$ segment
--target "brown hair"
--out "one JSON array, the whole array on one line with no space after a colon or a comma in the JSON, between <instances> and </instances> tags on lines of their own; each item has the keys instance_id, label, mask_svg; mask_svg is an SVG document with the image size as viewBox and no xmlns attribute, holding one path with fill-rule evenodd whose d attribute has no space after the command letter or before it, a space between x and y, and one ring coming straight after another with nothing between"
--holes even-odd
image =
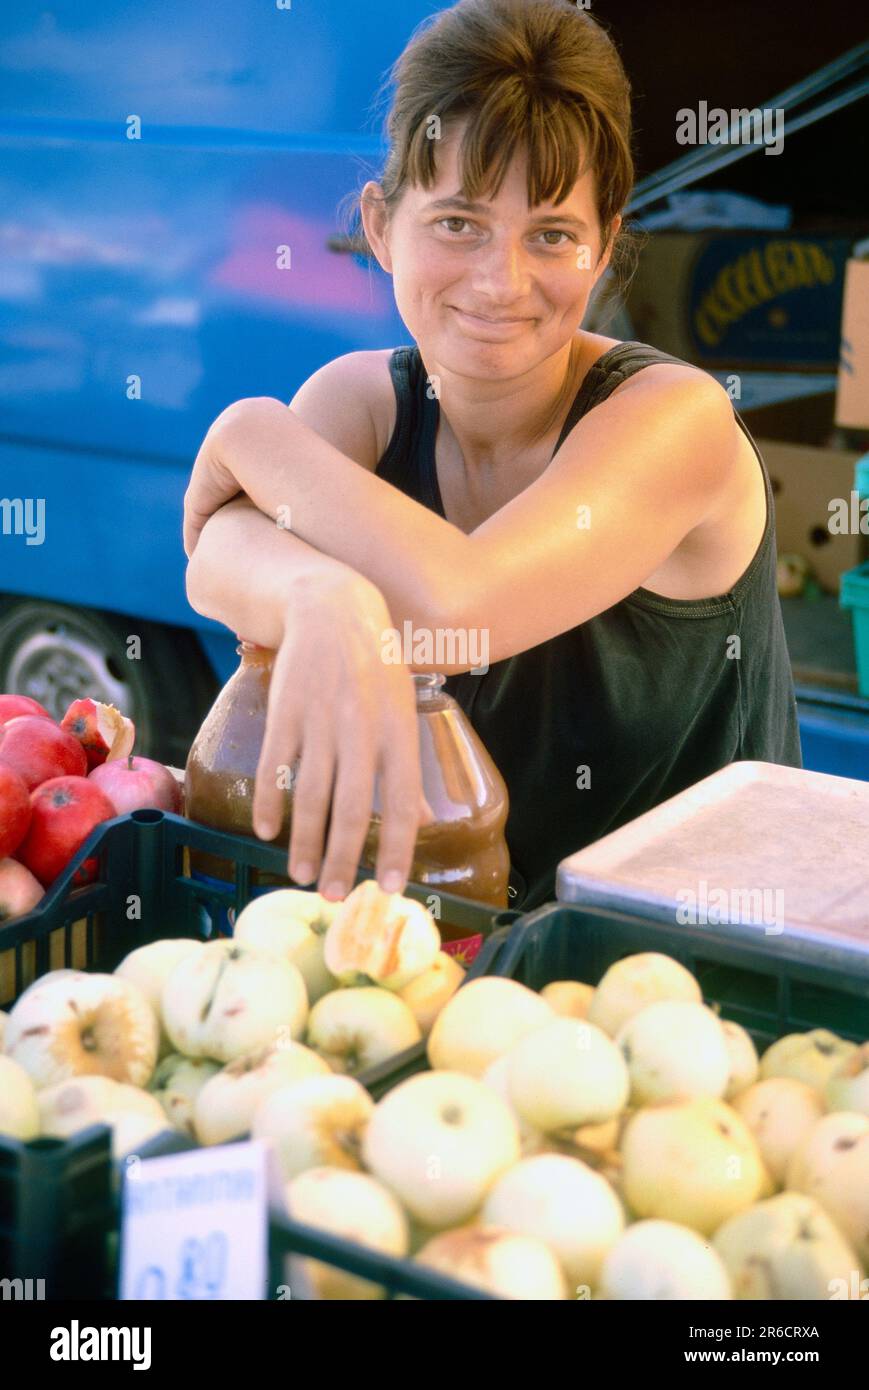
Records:
<instances>
[{"instance_id":1,"label":"brown hair","mask_svg":"<svg viewBox=\"0 0 869 1390\"><path fill-rule=\"evenodd\" d=\"M463 191L471 201L489 189L496 194L518 147L528 147L528 205L563 201L588 167L594 171L603 252L607 247L610 224L630 197L634 175L631 141L630 86L616 48L604 29L572 0L463 0L423 21L389 71L380 93L395 83L396 91L384 125L390 149L380 181L387 210L395 208L409 184L430 188L436 179L435 140L429 137L430 121L437 116L442 126L467 114L469 119L458 157ZM617 272L633 248L631 229L623 229L613 244L613 269ZM356 250L371 255L358 214L359 191L349 195L357 215L351 235Z\"/></svg>"}]
</instances>

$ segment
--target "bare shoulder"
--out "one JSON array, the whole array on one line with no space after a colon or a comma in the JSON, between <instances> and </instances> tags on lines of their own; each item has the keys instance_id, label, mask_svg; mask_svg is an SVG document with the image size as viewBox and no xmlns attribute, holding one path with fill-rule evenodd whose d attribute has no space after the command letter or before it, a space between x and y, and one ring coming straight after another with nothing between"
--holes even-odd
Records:
<instances>
[{"instance_id":1,"label":"bare shoulder","mask_svg":"<svg viewBox=\"0 0 869 1390\"><path fill-rule=\"evenodd\" d=\"M343 453L370 471L375 470L389 440L382 439L391 403L394 424L395 405L388 360L393 349L353 351L326 363L306 380L288 406L314 430Z\"/></svg>"}]
</instances>

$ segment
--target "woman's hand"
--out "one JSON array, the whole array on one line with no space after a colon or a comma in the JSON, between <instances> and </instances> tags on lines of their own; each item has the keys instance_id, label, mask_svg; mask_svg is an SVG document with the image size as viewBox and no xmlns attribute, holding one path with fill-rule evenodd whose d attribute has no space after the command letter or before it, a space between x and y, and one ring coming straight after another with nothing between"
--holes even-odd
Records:
<instances>
[{"instance_id":1,"label":"woman's hand","mask_svg":"<svg viewBox=\"0 0 869 1390\"><path fill-rule=\"evenodd\" d=\"M228 501L246 489L238 475L244 455L239 447L242 437L248 440L253 425L280 412L282 420L288 409L275 398L242 398L222 411L209 428L197 454L184 498L183 544L188 560L192 556L202 530L208 519Z\"/></svg>"},{"instance_id":2,"label":"woman's hand","mask_svg":"<svg viewBox=\"0 0 869 1390\"><path fill-rule=\"evenodd\" d=\"M353 885L371 817L375 782L378 777L381 820L376 871L382 889L401 892L408 880L419 823L432 819L422 792L414 686L409 668L382 660L383 633L393 625L380 591L358 574L302 579L292 590L286 613L283 639L275 656L270 685L266 727L257 773L253 808L255 832L267 840L278 833L283 815L287 769L300 757L293 789L289 873L300 884L318 879L320 891L333 900L344 897ZM324 859L322 846L331 804L331 821Z\"/></svg>"}]
</instances>

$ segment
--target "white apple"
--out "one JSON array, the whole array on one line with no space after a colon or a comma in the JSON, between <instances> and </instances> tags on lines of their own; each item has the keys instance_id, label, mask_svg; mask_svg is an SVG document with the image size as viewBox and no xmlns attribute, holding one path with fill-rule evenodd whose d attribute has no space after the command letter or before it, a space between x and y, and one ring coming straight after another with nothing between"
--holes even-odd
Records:
<instances>
[{"instance_id":1,"label":"white apple","mask_svg":"<svg viewBox=\"0 0 869 1390\"><path fill-rule=\"evenodd\" d=\"M759 1300L829 1300L831 1282L839 1278L850 1284L851 1272L860 1267L856 1253L821 1206L811 1197L786 1191L729 1218L715 1233L712 1243L729 1271L735 1298Z\"/></svg>"},{"instance_id":2,"label":"white apple","mask_svg":"<svg viewBox=\"0 0 869 1390\"><path fill-rule=\"evenodd\" d=\"M630 1087L628 1068L618 1048L603 1030L584 1020L558 1017L519 1040L506 1055L510 1099L519 1115L538 1130L553 1132L606 1121L617 1115L627 1103Z\"/></svg>"},{"instance_id":3,"label":"white apple","mask_svg":"<svg viewBox=\"0 0 869 1390\"><path fill-rule=\"evenodd\" d=\"M689 971L672 958L660 953L648 952L634 954L615 962L605 973L594 992L587 1015L589 1020L614 1037L629 1019L650 1004L664 1001L701 1003L702 995L699 984Z\"/></svg>"},{"instance_id":4,"label":"white apple","mask_svg":"<svg viewBox=\"0 0 869 1390\"><path fill-rule=\"evenodd\" d=\"M408 1005L395 994L383 988L370 986L335 990L318 1001L311 1010L307 1033L307 1045L322 1056L333 1071L355 1075L390 1058L421 1041L421 1031Z\"/></svg>"},{"instance_id":5,"label":"white apple","mask_svg":"<svg viewBox=\"0 0 869 1390\"><path fill-rule=\"evenodd\" d=\"M515 981L506 978L488 977L468 982L454 994L438 1015L428 1040L428 1058L432 1068L457 1071L479 1078L494 1060L505 1053L524 1036L556 1018L552 1008L540 995Z\"/></svg>"},{"instance_id":6,"label":"white apple","mask_svg":"<svg viewBox=\"0 0 869 1390\"><path fill-rule=\"evenodd\" d=\"M845 1237L854 1247L864 1267L869 1267L869 1117L856 1112L840 1112L824 1116L809 1130L791 1156L786 1173L786 1184L789 1189L812 1196L820 1203Z\"/></svg>"},{"instance_id":7,"label":"white apple","mask_svg":"<svg viewBox=\"0 0 869 1390\"><path fill-rule=\"evenodd\" d=\"M453 956L441 951L431 966L397 993L411 1009L424 1036L428 1036L439 1013L461 984L465 976L465 970Z\"/></svg>"},{"instance_id":8,"label":"white apple","mask_svg":"<svg viewBox=\"0 0 869 1390\"><path fill-rule=\"evenodd\" d=\"M843 1059L827 1081L825 1095L827 1107L832 1112L845 1110L869 1115L869 1042L866 1042L854 1053Z\"/></svg>"},{"instance_id":9,"label":"white apple","mask_svg":"<svg viewBox=\"0 0 869 1390\"><path fill-rule=\"evenodd\" d=\"M583 1019L587 1017L591 1001L595 991L592 985L570 980L549 982L540 992L541 996L559 1016Z\"/></svg>"},{"instance_id":10,"label":"white apple","mask_svg":"<svg viewBox=\"0 0 869 1390\"><path fill-rule=\"evenodd\" d=\"M685 1226L662 1220L642 1220L629 1226L606 1256L602 1267L599 1292L605 1299L658 1301L687 1300L730 1300L733 1296L727 1271L719 1254L695 1231Z\"/></svg>"},{"instance_id":11,"label":"white apple","mask_svg":"<svg viewBox=\"0 0 869 1390\"><path fill-rule=\"evenodd\" d=\"M429 1240L415 1256L416 1262L467 1284L483 1289L503 1299L538 1300L565 1300L568 1295L563 1271L553 1251L540 1240L493 1226L474 1224L441 1233Z\"/></svg>"},{"instance_id":12,"label":"white apple","mask_svg":"<svg viewBox=\"0 0 869 1390\"><path fill-rule=\"evenodd\" d=\"M158 1100L172 1125L192 1138L196 1137L193 1118L194 1101L205 1083L220 1071L220 1064L204 1058L189 1058L177 1053L171 1053L159 1063L148 1087L149 1092Z\"/></svg>"},{"instance_id":13,"label":"white apple","mask_svg":"<svg viewBox=\"0 0 869 1390\"><path fill-rule=\"evenodd\" d=\"M115 969L116 975L131 982L149 1001L160 1022L160 1058L167 1056L173 1049L162 1025L161 1004L163 990L168 977L180 960L202 949L203 943L192 938L180 937L158 940L136 948L125 957Z\"/></svg>"},{"instance_id":14,"label":"white apple","mask_svg":"<svg viewBox=\"0 0 869 1390\"><path fill-rule=\"evenodd\" d=\"M309 1008L304 981L297 967L272 955L237 945L233 940L220 939L203 944L199 951L182 959L167 978L162 997L162 1014L165 1029L175 1049L190 1057L205 1057L227 1062L278 1042L303 1036Z\"/></svg>"},{"instance_id":15,"label":"white apple","mask_svg":"<svg viewBox=\"0 0 869 1390\"><path fill-rule=\"evenodd\" d=\"M525 1120L515 1107L510 1094L509 1073L509 1052L491 1063L480 1079L483 1084L491 1088L509 1107L516 1121L520 1138L520 1157L526 1157L548 1150L548 1140L546 1134Z\"/></svg>"},{"instance_id":16,"label":"white apple","mask_svg":"<svg viewBox=\"0 0 869 1390\"><path fill-rule=\"evenodd\" d=\"M661 1001L649 1005L631 1016L618 1032L615 1040L625 1059L630 1076L631 1103L636 1106L672 1099L706 1095L716 1097L722 1096L730 1076L730 1058L719 1019L709 1008L697 1002Z\"/></svg>"},{"instance_id":17,"label":"white apple","mask_svg":"<svg viewBox=\"0 0 869 1390\"><path fill-rule=\"evenodd\" d=\"M157 1061L159 1030L157 1015L141 992L131 983L114 975L65 971L43 977L20 997L9 1015L4 1050L29 1073L37 1088L53 1085L73 1076L96 1075L137 1086L147 1085Z\"/></svg>"},{"instance_id":18,"label":"white apple","mask_svg":"<svg viewBox=\"0 0 869 1390\"><path fill-rule=\"evenodd\" d=\"M313 1075L277 1090L258 1105L251 1126L252 1138L271 1141L284 1179L288 1181L307 1169L325 1166L359 1171L362 1139L374 1106L374 1100L361 1084L349 1075Z\"/></svg>"},{"instance_id":19,"label":"white apple","mask_svg":"<svg viewBox=\"0 0 869 1390\"><path fill-rule=\"evenodd\" d=\"M299 968L305 982L309 1003L313 1004L338 984L326 966L324 956L325 934L340 904L330 902L317 892L294 889L276 889L252 899L236 919L233 935L238 944L284 957Z\"/></svg>"},{"instance_id":20,"label":"white apple","mask_svg":"<svg viewBox=\"0 0 869 1390\"><path fill-rule=\"evenodd\" d=\"M631 1117L624 1131L621 1148L623 1163L622 1181L625 1198L636 1217L656 1217L688 1226L707 1236L725 1220L757 1201L768 1178L753 1136L739 1114L720 1099L701 1097L644 1107Z\"/></svg>"},{"instance_id":21,"label":"white apple","mask_svg":"<svg viewBox=\"0 0 869 1390\"><path fill-rule=\"evenodd\" d=\"M288 1183L285 1190L288 1212L293 1219L388 1255L402 1257L407 1254L409 1241L407 1218L393 1195L381 1184L369 1175L340 1168L319 1167L306 1170ZM335 1300L377 1299L385 1296L383 1287L320 1261L295 1257L290 1260L291 1280L297 1270L311 1284L316 1298Z\"/></svg>"},{"instance_id":22,"label":"white apple","mask_svg":"<svg viewBox=\"0 0 869 1390\"><path fill-rule=\"evenodd\" d=\"M740 1025L730 1020L720 1020L730 1061L730 1068L727 1085L723 1097L728 1103L758 1080L760 1062L755 1045L748 1031Z\"/></svg>"},{"instance_id":23,"label":"white apple","mask_svg":"<svg viewBox=\"0 0 869 1390\"><path fill-rule=\"evenodd\" d=\"M578 1286L595 1287L604 1258L622 1233L626 1219L621 1204L607 1181L578 1159L558 1154L543 1154L522 1160L505 1173L493 1186L483 1205L481 1221L542 1240L557 1256L567 1277L570 1297L576 1297Z\"/></svg>"},{"instance_id":24,"label":"white apple","mask_svg":"<svg viewBox=\"0 0 869 1390\"><path fill-rule=\"evenodd\" d=\"M138 1087L114 1081L104 1076L91 1075L78 1077L46 1088L38 1093L41 1134L64 1139L94 1124L106 1124L112 1129L112 1153L118 1159L136 1146L169 1128L164 1111L156 1098Z\"/></svg>"},{"instance_id":25,"label":"white apple","mask_svg":"<svg viewBox=\"0 0 869 1390\"><path fill-rule=\"evenodd\" d=\"M792 1077L814 1086L823 1094L828 1081L843 1061L857 1053L857 1045L823 1029L815 1029L808 1032L786 1035L768 1048L761 1059L760 1077Z\"/></svg>"},{"instance_id":26,"label":"white apple","mask_svg":"<svg viewBox=\"0 0 869 1390\"><path fill-rule=\"evenodd\" d=\"M460 1073L440 1071L419 1073L400 1083L379 1101L371 1115L363 1142L363 1160L367 1168L393 1191L416 1220L436 1231L471 1219L495 1181L520 1158L519 1130L508 1106L484 1084Z\"/></svg>"},{"instance_id":27,"label":"white apple","mask_svg":"<svg viewBox=\"0 0 869 1390\"><path fill-rule=\"evenodd\" d=\"M823 1100L817 1090L806 1083L789 1077L772 1077L757 1082L741 1093L730 1102L751 1130L767 1169L776 1185L782 1187L790 1155L824 1112Z\"/></svg>"},{"instance_id":28,"label":"white apple","mask_svg":"<svg viewBox=\"0 0 869 1390\"><path fill-rule=\"evenodd\" d=\"M359 884L343 901L326 931L324 955L327 968L344 985L362 985L372 982L393 990L400 990L432 966L438 955L441 945L440 933L434 918L423 904L395 893L385 893L373 878Z\"/></svg>"},{"instance_id":29,"label":"white apple","mask_svg":"<svg viewBox=\"0 0 869 1390\"><path fill-rule=\"evenodd\" d=\"M236 1059L225 1066L203 1085L194 1102L194 1131L200 1143L207 1146L226 1142L249 1132L257 1107L276 1091L307 1077L329 1075L328 1064L308 1047L296 1042L280 1043Z\"/></svg>"},{"instance_id":30,"label":"white apple","mask_svg":"<svg viewBox=\"0 0 869 1390\"><path fill-rule=\"evenodd\" d=\"M39 1134L39 1113L36 1091L30 1076L20 1065L8 1057L0 1056L0 1134L23 1141L34 1139Z\"/></svg>"}]
</instances>

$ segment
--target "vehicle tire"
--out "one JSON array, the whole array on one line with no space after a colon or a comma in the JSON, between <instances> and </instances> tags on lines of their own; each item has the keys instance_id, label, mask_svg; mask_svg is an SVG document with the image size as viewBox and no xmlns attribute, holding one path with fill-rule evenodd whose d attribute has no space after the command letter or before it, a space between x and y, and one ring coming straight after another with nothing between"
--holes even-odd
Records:
<instances>
[{"instance_id":1,"label":"vehicle tire","mask_svg":"<svg viewBox=\"0 0 869 1390\"><path fill-rule=\"evenodd\" d=\"M113 704L134 721L136 728L135 752L183 768L191 742L216 695L219 684L191 631L91 609L75 609L55 602L5 595L0 597L0 692L25 694L40 701L58 721L74 699L88 697ZM140 639L131 649L130 638Z\"/></svg>"}]
</instances>

